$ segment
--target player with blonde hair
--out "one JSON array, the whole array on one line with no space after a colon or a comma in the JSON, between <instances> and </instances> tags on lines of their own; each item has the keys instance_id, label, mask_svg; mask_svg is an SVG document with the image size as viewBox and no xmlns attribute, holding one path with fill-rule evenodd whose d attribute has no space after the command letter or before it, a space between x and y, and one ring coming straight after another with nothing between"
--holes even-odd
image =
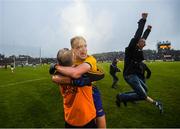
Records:
<instances>
[{"instance_id":1,"label":"player with blonde hair","mask_svg":"<svg viewBox=\"0 0 180 129\"><path fill-rule=\"evenodd\" d=\"M70 86L72 87L67 90L66 88L68 95L71 99L71 103L64 103L66 104L64 110L65 108L65 127L95 127L106 128L106 124L105 115L104 111L102 107L102 103L100 98L100 94L97 88L95 87L90 86L86 85L87 86L75 86L77 87ZM70 67L72 66L67 67L60 65L55 65L51 68L54 69L60 73L68 77L75 79L81 78L85 73L98 73L99 70L96 64L96 59L92 56L87 55L87 47L86 42L84 38L79 36L77 36L71 39L71 43L72 51L74 55L74 62L73 64L77 67ZM58 84L62 82L62 79L58 76L56 75L52 77L53 81ZM63 100L65 101L64 102L69 100L68 98ZM91 79L91 81L95 81L93 80ZM94 95L94 100L93 98Z\"/></svg>"}]
</instances>

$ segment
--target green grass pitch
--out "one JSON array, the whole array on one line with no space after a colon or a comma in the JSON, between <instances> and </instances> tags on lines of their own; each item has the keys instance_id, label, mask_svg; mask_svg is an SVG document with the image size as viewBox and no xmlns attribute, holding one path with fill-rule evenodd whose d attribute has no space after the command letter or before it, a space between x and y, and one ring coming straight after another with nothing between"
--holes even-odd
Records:
<instances>
[{"instance_id":1,"label":"green grass pitch","mask_svg":"<svg viewBox=\"0 0 180 129\"><path fill-rule=\"evenodd\" d=\"M11 73L10 69L0 69L0 128L10 128L14 127L19 128L36 128L40 127L49 128L60 128L64 127L63 111L62 98L59 92L59 87L52 83L50 76L48 73L48 64L43 66L39 66L35 68L31 67L23 67L25 68L17 67L14 73ZM155 99L162 100L164 107L164 114L160 115L159 110L149 103L142 101L136 104L128 103L127 108L122 105L119 109L115 104L115 97L117 93L121 93L123 92L130 91L131 89L124 80L122 76L122 72L117 74L120 79L118 83L118 89L111 89L112 79L109 73L109 67L110 63L99 63L105 72L105 78L102 80L96 83L100 90L104 109L106 113L107 127L111 128L118 127L116 128L137 127L146 127L150 128L155 127L161 127L165 128L176 127L180 127L180 62L156 62L148 63L147 61L147 65L151 68L152 72L152 76L147 82L149 90L148 95ZM122 71L123 67L123 63L119 61L118 65Z\"/></svg>"}]
</instances>

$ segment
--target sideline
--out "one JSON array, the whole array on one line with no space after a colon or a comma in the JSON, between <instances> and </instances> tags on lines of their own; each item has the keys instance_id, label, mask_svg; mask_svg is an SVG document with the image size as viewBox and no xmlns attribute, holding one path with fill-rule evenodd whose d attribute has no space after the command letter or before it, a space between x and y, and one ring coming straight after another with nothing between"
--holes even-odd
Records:
<instances>
[{"instance_id":1,"label":"sideline","mask_svg":"<svg viewBox=\"0 0 180 129\"><path fill-rule=\"evenodd\" d=\"M27 83L41 80L47 79L49 78L40 78L38 79L34 79L22 81L17 82L13 83L6 84L2 85L0 85L0 88L3 87L15 85Z\"/></svg>"}]
</instances>

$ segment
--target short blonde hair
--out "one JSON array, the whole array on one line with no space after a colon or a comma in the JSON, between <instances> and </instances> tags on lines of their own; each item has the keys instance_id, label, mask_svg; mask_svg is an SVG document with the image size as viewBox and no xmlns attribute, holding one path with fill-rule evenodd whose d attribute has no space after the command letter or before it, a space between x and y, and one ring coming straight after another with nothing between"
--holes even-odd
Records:
<instances>
[{"instance_id":1,"label":"short blonde hair","mask_svg":"<svg viewBox=\"0 0 180 129\"><path fill-rule=\"evenodd\" d=\"M57 60L60 65L65 66L72 66L73 64L73 55L72 51L67 48L62 48L64 49L60 49L57 54Z\"/></svg>"},{"instance_id":2,"label":"short blonde hair","mask_svg":"<svg viewBox=\"0 0 180 129\"><path fill-rule=\"evenodd\" d=\"M86 41L84 37L80 36L76 36L72 38L71 38L70 42L71 44L71 48L73 48L77 45L82 42L82 41L86 43Z\"/></svg>"}]
</instances>

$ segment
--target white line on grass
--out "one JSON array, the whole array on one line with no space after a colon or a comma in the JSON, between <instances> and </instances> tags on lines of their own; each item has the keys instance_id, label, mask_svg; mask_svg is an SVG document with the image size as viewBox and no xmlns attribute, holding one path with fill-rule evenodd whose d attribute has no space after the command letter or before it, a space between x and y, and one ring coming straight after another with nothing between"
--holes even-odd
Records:
<instances>
[{"instance_id":1,"label":"white line on grass","mask_svg":"<svg viewBox=\"0 0 180 129\"><path fill-rule=\"evenodd\" d=\"M27 83L37 81L46 79L48 78L41 78L37 79L34 79L22 81L18 82L12 83L1 85L0 86L1 87L3 87L15 85Z\"/></svg>"}]
</instances>

